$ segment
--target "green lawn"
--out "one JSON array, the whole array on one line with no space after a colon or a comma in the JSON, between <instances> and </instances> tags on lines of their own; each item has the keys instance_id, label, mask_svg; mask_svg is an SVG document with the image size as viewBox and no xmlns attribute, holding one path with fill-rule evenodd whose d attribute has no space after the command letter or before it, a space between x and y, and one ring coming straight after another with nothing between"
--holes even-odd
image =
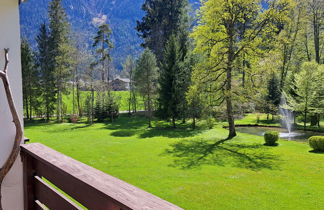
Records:
<instances>
[{"instance_id":1,"label":"green lawn","mask_svg":"<svg viewBox=\"0 0 324 210\"><path fill-rule=\"evenodd\" d=\"M255 124L264 125L275 126L279 126L280 124L276 115L274 118L274 120L272 120L272 115L269 115L269 119L267 119L267 114L261 113L249 113L251 114L246 114L243 119L237 120L236 123L239 124ZM258 120L259 117L259 122Z\"/></svg>"},{"instance_id":2,"label":"green lawn","mask_svg":"<svg viewBox=\"0 0 324 210\"><path fill-rule=\"evenodd\" d=\"M123 116L112 124L96 124L92 126L87 126L83 124L50 124L26 123L25 135L33 142L40 142L78 160L139 187L184 208L193 210L202 209L275 209L323 209L324 203L324 154L311 153L308 144L285 141L280 141L278 147L264 147L262 137L241 134L236 138L220 146L215 143L226 136L226 130L218 126L211 130L200 129L193 131L188 128L175 129L167 128L165 123L158 123L165 128L153 129L147 129L145 118L138 117L130 118Z\"/></svg>"},{"instance_id":3,"label":"green lawn","mask_svg":"<svg viewBox=\"0 0 324 210\"><path fill-rule=\"evenodd\" d=\"M129 92L127 91L115 91L111 93L115 96L115 98L119 106L120 111L128 111L129 109L129 105L128 101L129 97ZM69 94L65 94L63 97L64 104L66 105L67 111L68 114L73 113L73 96L72 91L73 90L69 91ZM84 105L87 95L90 95L90 91L81 91L81 105L85 106ZM139 96L137 97L138 103L138 110L143 110L144 108L142 107L144 107L142 98Z\"/></svg>"}]
</instances>

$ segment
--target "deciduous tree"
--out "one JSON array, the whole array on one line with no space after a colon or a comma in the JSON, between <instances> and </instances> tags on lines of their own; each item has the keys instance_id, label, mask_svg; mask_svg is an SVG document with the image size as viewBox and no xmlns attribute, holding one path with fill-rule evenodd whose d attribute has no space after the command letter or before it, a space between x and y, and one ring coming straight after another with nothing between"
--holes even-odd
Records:
<instances>
[{"instance_id":1,"label":"deciduous tree","mask_svg":"<svg viewBox=\"0 0 324 210\"><path fill-rule=\"evenodd\" d=\"M228 1L218 0L210 0L204 1L200 10L199 23L192 35L196 43L195 52L204 56L203 62L197 65L194 79L202 83L212 83L214 93L219 95L218 100L221 104L224 100L226 104L227 116L229 127L229 131L228 140L236 136L234 119L233 102L235 99L233 89L236 78L232 76L237 69L236 62L241 54L257 56L261 54L263 50L267 50L269 45L273 39L279 32L284 21L287 15L288 0L280 0L268 1L267 8L262 8L260 0L232 0ZM248 24L244 31L242 29L242 23ZM246 23L246 16L250 18Z\"/></svg>"}]
</instances>

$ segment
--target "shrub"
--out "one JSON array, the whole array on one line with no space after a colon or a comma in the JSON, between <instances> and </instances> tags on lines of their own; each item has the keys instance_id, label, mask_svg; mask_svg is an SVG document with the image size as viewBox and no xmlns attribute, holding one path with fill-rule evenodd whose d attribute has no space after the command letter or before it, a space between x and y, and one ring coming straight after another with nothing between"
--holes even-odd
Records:
<instances>
[{"instance_id":1,"label":"shrub","mask_svg":"<svg viewBox=\"0 0 324 210\"><path fill-rule=\"evenodd\" d=\"M270 146L275 146L277 145L276 141L277 142L279 138L279 132L275 131L268 131L264 134L265 144L265 145Z\"/></svg>"},{"instance_id":2,"label":"shrub","mask_svg":"<svg viewBox=\"0 0 324 210\"><path fill-rule=\"evenodd\" d=\"M70 114L69 121L71 123L76 123L80 120L79 119L78 115L72 114L71 116Z\"/></svg>"},{"instance_id":3,"label":"shrub","mask_svg":"<svg viewBox=\"0 0 324 210\"><path fill-rule=\"evenodd\" d=\"M310 146L316 151L324 151L324 136L315 136L311 137L308 139L309 143Z\"/></svg>"},{"instance_id":4,"label":"shrub","mask_svg":"<svg viewBox=\"0 0 324 210\"><path fill-rule=\"evenodd\" d=\"M213 129L215 123L215 119L213 117L209 116L208 118L207 116L206 123L208 129Z\"/></svg>"}]
</instances>

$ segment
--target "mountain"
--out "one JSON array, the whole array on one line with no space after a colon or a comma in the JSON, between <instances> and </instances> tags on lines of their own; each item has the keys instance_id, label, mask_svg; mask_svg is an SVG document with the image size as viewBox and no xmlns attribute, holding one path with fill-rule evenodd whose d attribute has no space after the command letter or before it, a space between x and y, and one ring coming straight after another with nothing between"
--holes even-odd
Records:
<instances>
[{"instance_id":1,"label":"mountain","mask_svg":"<svg viewBox=\"0 0 324 210\"><path fill-rule=\"evenodd\" d=\"M95 33L96 29L95 25L100 22L107 20L113 31L112 40L114 44L114 48L112 52L115 67L121 70L121 65L124 61L127 55L138 55L142 50L139 44L143 41L138 36L135 29L136 25L136 20L140 20L144 14L141 8L141 6L145 0L62 0L63 5L66 10L73 32L83 36L84 41L90 44ZM21 24L22 37L27 38L34 47L35 45L35 38L38 32L39 27L41 23L48 23L47 11L50 0L29 0L25 3L21 4L20 8ZM193 4L193 8L198 8L199 4L199 0L189 0Z\"/></svg>"}]
</instances>

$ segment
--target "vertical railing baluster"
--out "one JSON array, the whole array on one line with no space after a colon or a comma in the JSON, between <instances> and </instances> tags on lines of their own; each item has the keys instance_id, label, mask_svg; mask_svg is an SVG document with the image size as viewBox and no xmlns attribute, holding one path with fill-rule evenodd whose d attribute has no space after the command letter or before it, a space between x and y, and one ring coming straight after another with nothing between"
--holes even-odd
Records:
<instances>
[{"instance_id":1,"label":"vertical railing baluster","mask_svg":"<svg viewBox=\"0 0 324 210\"><path fill-rule=\"evenodd\" d=\"M35 174L34 161L32 157L27 154L23 152L21 153L23 164L23 175L24 195L24 209L27 210L32 210L36 209L35 197L35 193L34 184L35 180L34 178Z\"/></svg>"}]
</instances>

